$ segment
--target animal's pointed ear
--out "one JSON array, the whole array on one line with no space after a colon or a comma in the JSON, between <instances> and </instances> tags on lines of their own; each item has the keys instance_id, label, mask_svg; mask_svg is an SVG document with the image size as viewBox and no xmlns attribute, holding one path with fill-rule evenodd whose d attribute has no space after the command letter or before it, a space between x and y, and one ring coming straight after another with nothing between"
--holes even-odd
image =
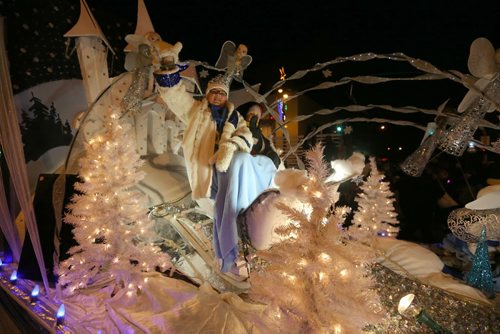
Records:
<instances>
[{"instance_id":1,"label":"animal's pointed ear","mask_svg":"<svg viewBox=\"0 0 500 334\"><path fill-rule=\"evenodd\" d=\"M146 44L150 45L150 44L146 38L144 36L135 34L130 34L125 37L125 41L134 47L134 51L137 51L140 44Z\"/></svg>"},{"instance_id":2,"label":"animal's pointed ear","mask_svg":"<svg viewBox=\"0 0 500 334\"><path fill-rule=\"evenodd\" d=\"M173 47L173 51L177 54L179 54L182 49L183 46L181 42L176 42L174 46Z\"/></svg>"},{"instance_id":3,"label":"animal's pointed ear","mask_svg":"<svg viewBox=\"0 0 500 334\"><path fill-rule=\"evenodd\" d=\"M495 50L493 46L489 40L483 37L479 37L473 41L470 47L470 52L468 60L468 67L471 74L478 78L482 78L489 74L496 73L497 69L495 61Z\"/></svg>"}]
</instances>

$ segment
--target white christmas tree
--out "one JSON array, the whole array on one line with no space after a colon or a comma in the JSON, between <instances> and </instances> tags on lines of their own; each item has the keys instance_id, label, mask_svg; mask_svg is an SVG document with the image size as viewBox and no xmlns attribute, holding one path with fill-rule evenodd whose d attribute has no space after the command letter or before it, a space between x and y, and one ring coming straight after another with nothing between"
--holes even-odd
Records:
<instances>
[{"instance_id":1,"label":"white christmas tree","mask_svg":"<svg viewBox=\"0 0 500 334\"><path fill-rule=\"evenodd\" d=\"M268 250L257 252L257 262L250 276L251 287L249 293L252 299L269 305L269 316L277 325L276 332L297 333L351 333L360 332L363 327L369 324L381 323L383 317L380 313L381 308L378 296L371 288L373 283L368 270L375 256L373 250L355 240L350 240L341 227L349 208L343 207L332 211L338 185L333 185L324 182L327 178L328 171L323 162L323 146L317 146L305 154L309 164L308 174L303 184L298 184L296 176L290 183L297 185L294 191L295 198L299 198L301 203L300 207L292 206L291 201L286 199L275 204L288 218L291 223L274 230L285 239L275 244Z\"/></svg>"},{"instance_id":2,"label":"white christmas tree","mask_svg":"<svg viewBox=\"0 0 500 334\"><path fill-rule=\"evenodd\" d=\"M81 182L75 183L76 193L67 207L68 211L63 220L74 226L73 233L78 245L69 250L70 257L59 264L59 284L67 294L72 294L76 290L100 283L115 284L115 289L125 287L133 293L140 285L141 273L158 269L162 272L172 267L170 257L154 244L155 236L150 229L153 224L147 216L147 196L134 188L145 175L139 169L143 162L136 151L134 136L129 124L120 124L117 114L113 112L107 119L103 132L85 144L86 154L79 161L79 176Z\"/></svg>"},{"instance_id":3,"label":"white christmas tree","mask_svg":"<svg viewBox=\"0 0 500 334\"><path fill-rule=\"evenodd\" d=\"M355 237L362 239L376 235L391 236L395 236L399 230L399 222L396 218L397 214L394 207L394 194L390 189L390 182L384 181L385 175L378 170L375 158L370 156L370 173L366 180L360 186L361 191L354 200L358 203L358 208L353 217L353 224L350 228L349 234Z\"/></svg>"}]
</instances>

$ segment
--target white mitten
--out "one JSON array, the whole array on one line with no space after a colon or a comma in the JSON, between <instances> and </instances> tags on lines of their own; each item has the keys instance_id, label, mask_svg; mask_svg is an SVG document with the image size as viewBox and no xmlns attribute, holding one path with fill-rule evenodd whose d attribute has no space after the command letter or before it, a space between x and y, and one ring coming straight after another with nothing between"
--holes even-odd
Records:
<instances>
[{"instance_id":1,"label":"white mitten","mask_svg":"<svg viewBox=\"0 0 500 334\"><path fill-rule=\"evenodd\" d=\"M215 162L216 168L220 172L226 172L230 164L235 151L237 150L237 145L231 142L225 142L220 144L218 150L210 160L211 165Z\"/></svg>"}]
</instances>

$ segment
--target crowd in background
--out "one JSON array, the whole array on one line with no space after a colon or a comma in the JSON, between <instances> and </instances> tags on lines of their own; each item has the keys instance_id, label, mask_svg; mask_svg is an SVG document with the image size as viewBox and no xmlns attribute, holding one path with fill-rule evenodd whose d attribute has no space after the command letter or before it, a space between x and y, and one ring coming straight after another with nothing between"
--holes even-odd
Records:
<instances>
[{"instance_id":1,"label":"crowd in background","mask_svg":"<svg viewBox=\"0 0 500 334\"><path fill-rule=\"evenodd\" d=\"M467 152L461 157L452 156L438 151L428 164L420 177L409 176L400 169L398 161L394 161L377 159L378 168L386 176L385 181L390 181L390 187L396 199L394 203L400 225L400 231L397 237L399 239L428 244L441 242L450 231L447 224L448 215L455 209L464 207L468 203L475 200L479 190L500 180L500 155L478 150L474 152ZM357 206L355 199L360 190L359 185L353 182L345 182L339 187L340 198L336 205L346 205L352 208L352 212L356 212ZM350 225L353 214L351 212L346 221L346 226ZM370 171L368 166L364 173L365 179ZM368 165L368 156L366 161Z\"/></svg>"}]
</instances>

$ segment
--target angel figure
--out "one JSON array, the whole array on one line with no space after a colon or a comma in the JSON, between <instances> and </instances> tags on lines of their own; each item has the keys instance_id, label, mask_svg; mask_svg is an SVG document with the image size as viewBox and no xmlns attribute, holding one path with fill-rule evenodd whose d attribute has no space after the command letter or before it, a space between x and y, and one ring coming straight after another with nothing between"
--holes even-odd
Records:
<instances>
[{"instance_id":1,"label":"angel figure","mask_svg":"<svg viewBox=\"0 0 500 334\"><path fill-rule=\"evenodd\" d=\"M215 65L216 68L222 69L226 71L227 75L233 78L237 78L241 80L243 76L243 72L248 66L252 61L252 57L248 53L248 49L246 45L242 44L237 45L231 41L227 41L223 44L220 55Z\"/></svg>"},{"instance_id":2,"label":"angel figure","mask_svg":"<svg viewBox=\"0 0 500 334\"><path fill-rule=\"evenodd\" d=\"M493 82L498 79L500 71L500 48L496 50L488 39L481 37L474 40L470 48L470 52L468 60L468 68L470 72L474 77L474 87L481 92L486 92ZM474 103L479 94L475 89L470 89L461 102L458 108L458 112L462 113L470 107L472 103ZM495 96L491 96L497 101L497 106L491 103L487 109L487 112L493 112L498 106L500 96L498 96L500 89L500 84L498 84L497 89L492 92Z\"/></svg>"},{"instance_id":3,"label":"angel figure","mask_svg":"<svg viewBox=\"0 0 500 334\"><path fill-rule=\"evenodd\" d=\"M468 143L472 138L474 134L483 118L486 113L495 111L495 109L500 110L500 49L496 50L487 38L480 37L473 41L470 48L470 52L468 60L468 67L476 82L470 84L470 89L461 102L457 111L463 114L457 123L446 132L439 145L439 148L449 154L460 156L464 153Z\"/></svg>"}]
</instances>

